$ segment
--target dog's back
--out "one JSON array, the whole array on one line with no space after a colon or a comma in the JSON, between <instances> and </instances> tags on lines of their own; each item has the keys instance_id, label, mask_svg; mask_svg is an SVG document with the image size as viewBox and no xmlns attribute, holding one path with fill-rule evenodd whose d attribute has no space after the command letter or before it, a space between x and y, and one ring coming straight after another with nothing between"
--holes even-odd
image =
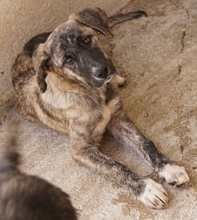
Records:
<instances>
[{"instance_id":1,"label":"dog's back","mask_svg":"<svg viewBox=\"0 0 197 220\"><path fill-rule=\"evenodd\" d=\"M23 174L18 168L19 162L19 155L16 150L17 144L16 135L17 137L17 124L12 123L6 136L6 141L5 148L0 161L0 219L3 220L47 220L75 220L77 219L75 210L72 205L69 199L69 196L60 189L54 186L48 182L36 176L28 175Z\"/></svg>"}]
</instances>

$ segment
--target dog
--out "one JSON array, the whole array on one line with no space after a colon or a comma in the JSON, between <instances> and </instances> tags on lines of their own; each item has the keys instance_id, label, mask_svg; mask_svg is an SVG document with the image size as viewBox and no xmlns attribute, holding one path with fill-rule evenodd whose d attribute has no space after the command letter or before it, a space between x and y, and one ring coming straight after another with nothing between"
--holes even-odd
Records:
<instances>
[{"instance_id":1,"label":"dog","mask_svg":"<svg viewBox=\"0 0 197 220\"><path fill-rule=\"evenodd\" d=\"M164 208L168 203L168 196L166 191L161 184L157 183L151 179L140 176L131 171L128 167L102 154L98 149L98 147L105 131L108 131L120 145L128 148L138 156L143 159L158 173L159 177L163 179L168 183L177 187L182 187L190 180L184 168L179 166L158 151L153 142L140 133L127 116L124 110L119 96L118 85L124 82L124 78L115 66L110 55L102 43L101 36L104 36L109 39L113 37L110 27L127 19L139 17L146 14L143 12L135 12L128 15L116 15L108 19L107 14L101 8L87 8L69 17L68 21L55 28L51 33L46 33L35 37L26 44L23 50L18 56L14 62L12 71L13 77L13 84L18 100L18 106L23 115L32 121L60 132L68 135L70 139L70 143L72 147L72 155L74 159L84 166L127 189L132 193L149 208L160 209Z\"/></svg>"},{"instance_id":2,"label":"dog","mask_svg":"<svg viewBox=\"0 0 197 220\"><path fill-rule=\"evenodd\" d=\"M19 124L18 122L10 122L6 130L8 130L7 134L5 138L6 142L4 151L1 156L0 165L0 215L2 220L46 220L77 220L77 216L75 208L72 205L67 194L60 189L43 179L37 176L23 174L18 167L20 163L20 156L17 151L17 131Z\"/></svg>"}]
</instances>

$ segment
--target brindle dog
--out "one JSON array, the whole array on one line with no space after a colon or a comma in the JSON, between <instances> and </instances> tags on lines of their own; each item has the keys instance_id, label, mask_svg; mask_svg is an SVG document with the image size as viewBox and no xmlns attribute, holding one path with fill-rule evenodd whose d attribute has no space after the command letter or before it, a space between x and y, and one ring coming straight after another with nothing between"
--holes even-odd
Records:
<instances>
[{"instance_id":1,"label":"brindle dog","mask_svg":"<svg viewBox=\"0 0 197 220\"><path fill-rule=\"evenodd\" d=\"M138 17L145 14L144 12L137 12L126 15L118 15L108 19L106 13L102 10L98 8L86 9L69 17L68 21L57 27L53 32L40 35L35 37L26 44L23 50L18 56L13 66L13 84L18 98L19 110L32 121L69 135L72 150L73 158L85 166L111 180L121 185L134 193L134 195L146 205L151 208L162 209L168 202L168 197L166 191L161 185L150 179L142 177L132 172L129 168L99 152L98 147L103 135L106 130L123 146L128 148L140 157L144 159L153 169L157 171L160 177L170 184L179 187L185 185L189 178L184 168L180 167L157 150L153 143L141 134L134 126L131 121L124 112L118 92L118 83L125 80L116 69L108 52L104 48L99 36L104 35L110 38L113 36L109 27L126 19Z\"/></svg>"},{"instance_id":2,"label":"brindle dog","mask_svg":"<svg viewBox=\"0 0 197 220\"><path fill-rule=\"evenodd\" d=\"M8 131L5 140L5 146L4 153L2 153L0 163L0 219L3 220L77 220L76 212L71 203L67 194L60 189L43 179L39 177L31 175L27 175L21 172L18 166L20 162L20 157L17 151L17 142L16 137L17 135L18 123L12 122L6 130Z\"/></svg>"}]
</instances>

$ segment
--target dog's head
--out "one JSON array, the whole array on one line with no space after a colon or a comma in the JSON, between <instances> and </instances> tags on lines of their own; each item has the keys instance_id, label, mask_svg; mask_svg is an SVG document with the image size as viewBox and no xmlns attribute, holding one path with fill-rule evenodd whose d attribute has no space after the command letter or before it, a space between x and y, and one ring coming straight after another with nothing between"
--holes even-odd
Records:
<instances>
[{"instance_id":1,"label":"dog's head","mask_svg":"<svg viewBox=\"0 0 197 220\"><path fill-rule=\"evenodd\" d=\"M115 68L111 60L104 51L98 37L98 32L110 38L113 36L108 27L108 19L106 13L102 10L98 8L94 9L86 9L76 14L70 16L68 21L57 27L50 35L45 43L40 45L34 53L33 58L34 67L38 74L38 83L42 92L45 92L47 86L45 80L47 73L47 68L49 67L66 79L74 81L92 86L99 87L111 79L111 75L115 72Z\"/></svg>"}]
</instances>

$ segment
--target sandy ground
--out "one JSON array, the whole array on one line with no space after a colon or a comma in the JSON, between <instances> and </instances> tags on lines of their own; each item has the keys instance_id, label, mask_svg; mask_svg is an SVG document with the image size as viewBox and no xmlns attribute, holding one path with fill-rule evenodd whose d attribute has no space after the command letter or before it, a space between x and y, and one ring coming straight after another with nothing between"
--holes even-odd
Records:
<instances>
[{"instance_id":1,"label":"sandy ground","mask_svg":"<svg viewBox=\"0 0 197 220\"><path fill-rule=\"evenodd\" d=\"M0 105L1 120L0 144L2 148L4 140L5 124L10 120L17 118L21 121L19 141L23 160L21 167L26 173L39 175L60 187L70 194L73 204L77 208L79 215L79 220L164 220L172 219L177 220L197 220L197 174L197 150L196 146L197 142L197 59L197 4L196 0L183 1L149 0L130 1L124 12L139 10L147 11L148 17L124 23L114 28L115 37L113 42L114 56L124 68L128 75L128 84L120 92L126 110L129 116L142 133L153 141L164 154L186 168L191 180L190 184L185 189L177 189L161 182L150 168L139 159L129 154L126 149L119 146L107 136L100 150L106 154L130 167L134 171L144 176L148 176L163 184L169 194L170 200L169 206L163 210L150 210L137 200L126 190L108 181L75 163L72 158L68 137L30 122L21 116L15 111L5 111L4 106Z\"/></svg>"}]
</instances>

